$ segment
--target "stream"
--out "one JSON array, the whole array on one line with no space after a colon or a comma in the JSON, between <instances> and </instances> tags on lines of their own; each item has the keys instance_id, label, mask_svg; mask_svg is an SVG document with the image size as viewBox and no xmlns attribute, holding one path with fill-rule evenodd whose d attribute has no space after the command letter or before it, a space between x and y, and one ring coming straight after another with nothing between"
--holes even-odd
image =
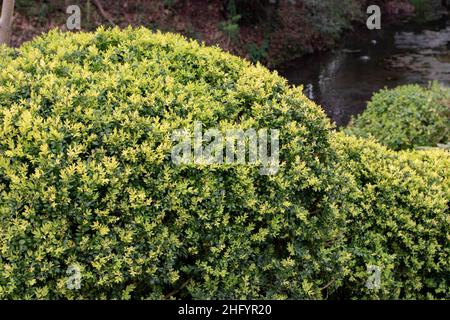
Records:
<instances>
[{"instance_id":1,"label":"stream","mask_svg":"<svg viewBox=\"0 0 450 320\"><path fill-rule=\"evenodd\" d=\"M329 52L314 54L292 61L278 69L279 73L288 79L291 84L303 85L305 94L323 107L329 117L339 126L346 125L350 120L351 116L361 113L365 108L373 93L385 87L391 88L399 85L417 83L426 86L430 81L435 80L446 86L450 86L450 17L430 23L392 25L388 27L355 35L344 41L344 46Z\"/></svg>"}]
</instances>

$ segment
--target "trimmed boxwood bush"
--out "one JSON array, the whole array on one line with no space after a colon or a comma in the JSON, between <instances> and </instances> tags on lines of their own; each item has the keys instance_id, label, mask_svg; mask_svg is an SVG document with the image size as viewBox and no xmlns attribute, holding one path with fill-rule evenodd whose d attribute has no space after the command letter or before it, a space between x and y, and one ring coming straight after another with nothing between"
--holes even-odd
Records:
<instances>
[{"instance_id":1,"label":"trimmed boxwood bush","mask_svg":"<svg viewBox=\"0 0 450 320\"><path fill-rule=\"evenodd\" d=\"M349 258L341 245L343 216L334 203L342 197L337 187L338 176L330 168L329 122L322 110L304 96L299 88L290 88L284 79L262 67L172 34L153 33L143 28L100 30L94 33L62 33L54 31L23 45L0 70L0 298L56 299L61 298L323 298L322 293L338 286L345 272L341 268ZM280 169L277 175L269 176L260 175L258 167L227 165L214 166L174 165L170 158L172 130L191 127L196 120L211 128L267 128L280 130ZM81 271L81 287L77 290L67 288L68 268L75 264Z\"/></svg>"},{"instance_id":2,"label":"trimmed boxwood bush","mask_svg":"<svg viewBox=\"0 0 450 320\"><path fill-rule=\"evenodd\" d=\"M394 152L371 140L349 137L340 133L335 136L333 144L338 158L337 172L341 172L343 180L342 192L346 194L345 205L348 210L346 214L346 249L351 256L351 262L347 264L351 271L346 278L343 286L333 293L333 297L338 298L425 299L448 298L450 294L450 153L442 150L410 151ZM367 269L370 266L380 267L380 288L366 288L369 273Z\"/></svg>"},{"instance_id":3,"label":"trimmed boxwood bush","mask_svg":"<svg viewBox=\"0 0 450 320\"><path fill-rule=\"evenodd\" d=\"M175 35L130 28L125 30L99 30L94 33L62 33L53 31L15 50L0 48L0 298L55 299L156 299L169 298L242 299L265 298L446 298L449 293L449 243L450 155L444 151L394 152L375 142L334 133L322 110L302 94L301 88L289 87L284 79L262 67ZM170 158L174 129L192 129L194 121L201 121L207 128L276 129L280 131L280 169L276 175L262 175L256 165L175 165ZM380 266L382 287L369 290L366 286L369 265ZM81 270L81 288L68 288L68 280L73 265Z\"/></svg>"},{"instance_id":4,"label":"trimmed boxwood bush","mask_svg":"<svg viewBox=\"0 0 450 320\"><path fill-rule=\"evenodd\" d=\"M363 137L373 137L383 144L395 150L399 150L424 146L435 146L439 143L446 143L450 141L450 88L441 86L435 82L426 88L418 85L407 85L398 87L394 89L384 89L374 95L363 113L352 120L345 133Z\"/></svg>"}]
</instances>

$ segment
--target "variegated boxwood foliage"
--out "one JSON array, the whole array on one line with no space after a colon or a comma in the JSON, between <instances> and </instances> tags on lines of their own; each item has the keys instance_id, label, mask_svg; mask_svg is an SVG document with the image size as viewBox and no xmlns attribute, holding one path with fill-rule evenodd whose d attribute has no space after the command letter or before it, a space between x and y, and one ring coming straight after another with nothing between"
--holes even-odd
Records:
<instances>
[{"instance_id":1,"label":"variegated boxwood foliage","mask_svg":"<svg viewBox=\"0 0 450 320\"><path fill-rule=\"evenodd\" d=\"M337 286L344 273L339 266L345 265L349 257L341 248L343 213L333 203L341 196L335 183L338 179L329 164L329 122L322 111L302 94L301 88L290 88L284 79L262 67L175 35L156 33L141 29L100 29L94 33L62 33L53 31L26 44L16 51L4 51L0 71L0 298L96 298L323 298L322 293ZM213 166L186 165L177 167L170 160L171 134L174 129L190 127L194 121L201 121L206 127L227 128L270 128L280 130L280 170L276 176L262 176L256 166L217 165ZM81 269L81 289L68 289L66 271L71 264Z\"/></svg>"},{"instance_id":2,"label":"variegated boxwood foliage","mask_svg":"<svg viewBox=\"0 0 450 320\"><path fill-rule=\"evenodd\" d=\"M450 159L446 151L394 152L374 142L332 133L329 122L320 109L302 95L301 88L290 88L282 78L262 67L175 35L155 33L143 29L99 30L95 33L62 34L55 31L24 45L18 50L0 49L0 298L134 298L220 298L446 298L449 293L449 240ZM224 130L231 128L280 129L280 171L274 176L261 176L256 166L216 165L175 165L170 161L171 135L174 129L191 127L194 120ZM366 288L369 265L379 266L381 271L380 288ZM68 286L68 268L75 265L81 270L81 285L79 289Z\"/></svg>"},{"instance_id":3,"label":"variegated boxwood foliage","mask_svg":"<svg viewBox=\"0 0 450 320\"><path fill-rule=\"evenodd\" d=\"M428 146L434 147L440 143L444 144L450 142L450 88L441 86L437 83L432 83L428 88L417 85L410 85L400 86L394 89L384 89L374 95L363 113L352 120L345 133L361 137L367 137L371 136L381 143L395 150L400 150Z\"/></svg>"},{"instance_id":4,"label":"variegated boxwood foliage","mask_svg":"<svg viewBox=\"0 0 450 320\"><path fill-rule=\"evenodd\" d=\"M426 299L447 299L450 295L450 153L439 149L423 151L410 151L394 152L372 140L349 137L338 133L334 139L333 145L339 159L336 171L341 173L343 183L342 192L346 194L346 246L352 261L346 266L351 270L340 289L332 294L334 298ZM369 278L368 266L379 266L380 274L379 288L367 286Z\"/></svg>"}]
</instances>

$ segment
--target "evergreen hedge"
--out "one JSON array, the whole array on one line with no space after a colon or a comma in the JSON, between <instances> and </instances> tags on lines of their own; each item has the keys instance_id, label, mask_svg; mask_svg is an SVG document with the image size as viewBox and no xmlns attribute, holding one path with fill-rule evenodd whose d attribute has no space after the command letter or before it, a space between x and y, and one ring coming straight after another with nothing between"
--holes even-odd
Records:
<instances>
[{"instance_id":1,"label":"evergreen hedge","mask_svg":"<svg viewBox=\"0 0 450 320\"><path fill-rule=\"evenodd\" d=\"M342 187L341 192L346 194L345 204L340 207L346 209L346 249L351 257L351 262L347 265L350 270L339 290L333 293L335 298L380 299L444 299L450 297L450 153L439 149L420 151L410 151L394 152L372 140L352 137L339 133L334 138L333 145L337 155L338 163L337 171L342 173ZM380 287L368 289L367 285L369 266L379 267L380 273Z\"/></svg>"}]
</instances>

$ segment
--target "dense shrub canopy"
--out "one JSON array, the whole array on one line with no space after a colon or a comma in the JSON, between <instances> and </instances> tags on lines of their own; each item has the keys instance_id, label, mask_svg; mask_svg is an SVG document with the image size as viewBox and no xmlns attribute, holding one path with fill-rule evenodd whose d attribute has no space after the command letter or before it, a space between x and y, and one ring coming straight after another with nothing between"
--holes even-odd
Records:
<instances>
[{"instance_id":1,"label":"dense shrub canopy","mask_svg":"<svg viewBox=\"0 0 450 320\"><path fill-rule=\"evenodd\" d=\"M334 133L322 110L304 96L300 88L288 86L284 79L262 67L175 35L155 33L142 29L100 29L94 33L61 33L53 31L15 50L0 48L0 298L152 298L388 298L446 298L449 293L449 243L450 155L444 151L393 151L375 142ZM170 157L173 144L171 137L175 129L192 129L194 121L201 121L206 128L278 129L280 133L280 169L276 175L261 175L257 165L239 165L174 164ZM438 111L445 104L433 103L446 95L436 88L406 87L381 93L373 99L368 115L377 103L384 108L412 99L418 109L425 100ZM366 287L369 266L381 267L381 287L374 290ZM81 288L68 288L68 271L72 265L80 268ZM419 143L399 136L392 147ZM397 94L403 90L409 93L406 100ZM426 121L413 126L418 133L419 126L428 125ZM443 121L434 123L433 128L445 126ZM435 118L421 111L420 116Z\"/></svg>"},{"instance_id":2,"label":"dense shrub canopy","mask_svg":"<svg viewBox=\"0 0 450 320\"><path fill-rule=\"evenodd\" d=\"M143 29L99 30L94 33L61 33L54 31L22 46L0 70L0 298L160 298L164 297L199 298L302 298L321 297L321 290L335 275L336 266L345 262L334 240L340 232L340 212L332 203L334 173L328 167L329 133L330 125L323 112L303 95L300 88L289 88L284 79L262 67L175 35L156 33ZM261 176L257 167L225 165L215 166L175 165L170 161L171 135L174 129L190 128L194 121L201 121L206 127L225 128L271 128L280 130L280 171L274 176ZM66 285L68 267L75 264L82 270L81 289L71 291Z\"/></svg>"},{"instance_id":3,"label":"dense shrub canopy","mask_svg":"<svg viewBox=\"0 0 450 320\"><path fill-rule=\"evenodd\" d=\"M394 89L384 89L374 95L368 105L366 110L359 116L353 119L346 132L361 137L367 137L372 136L383 144L395 150L407 149L422 146L435 146L439 143L446 143L450 141L450 88L443 87L435 83L426 88L416 85L401 86Z\"/></svg>"},{"instance_id":4,"label":"dense shrub canopy","mask_svg":"<svg viewBox=\"0 0 450 320\"><path fill-rule=\"evenodd\" d=\"M338 165L336 169L345 181L341 191L346 194L345 202L341 207L346 209L346 249L351 257L351 262L346 266L351 270L340 289L334 293L336 298L424 299L436 298L445 299L450 295L450 213L448 205L450 198L450 153L439 149L423 151L410 151L394 152L371 140L363 139L337 134L332 144L337 153ZM380 288L367 288L368 266L378 267L380 271Z\"/></svg>"}]
</instances>

